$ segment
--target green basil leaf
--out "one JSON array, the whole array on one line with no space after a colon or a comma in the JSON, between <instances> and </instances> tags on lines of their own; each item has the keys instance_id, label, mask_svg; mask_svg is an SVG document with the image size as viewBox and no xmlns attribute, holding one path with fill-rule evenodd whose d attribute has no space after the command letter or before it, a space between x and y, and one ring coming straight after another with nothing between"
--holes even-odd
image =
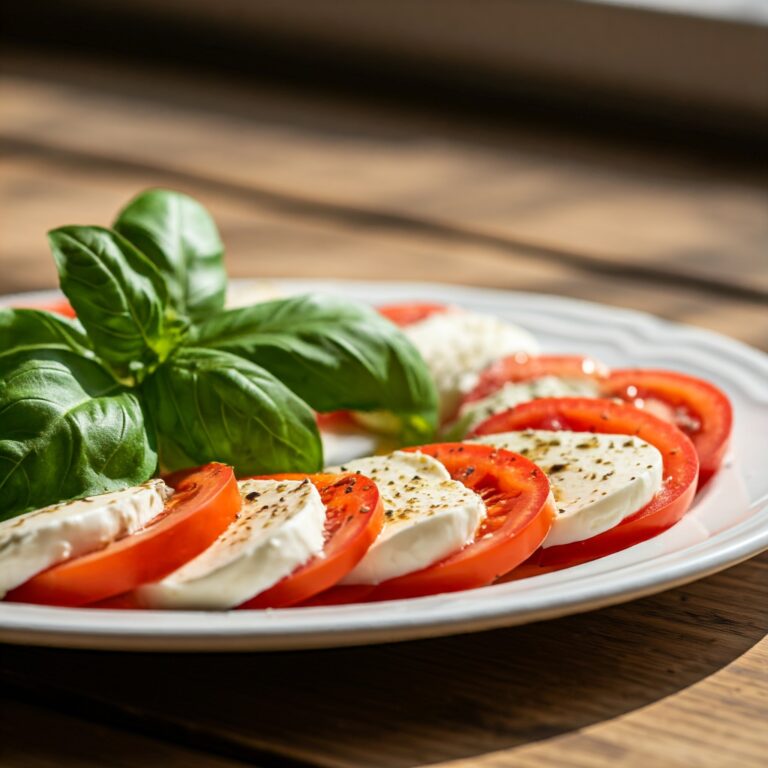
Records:
<instances>
[{"instance_id":1,"label":"green basil leaf","mask_svg":"<svg viewBox=\"0 0 768 768\"><path fill-rule=\"evenodd\" d=\"M113 365L124 376L132 374L139 378L165 360L184 338L187 323L170 308L165 280L151 262L121 235L101 227L66 226L49 232L49 238L59 272L61 287L74 308L96 351L103 360Z\"/></svg>"},{"instance_id":2,"label":"green basil leaf","mask_svg":"<svg viewBox=\"0 0 768 768\"><path fill-rule=\"evenodd\" d=\"M121 387L101 365L74 352L36 349L33 353L20 353L0 358L0 519L59 502L119 489L146 481L157 468L157 456L152 435L147 430L140 400L135 392Z\"/></svg>"},{"instance_id":3,"label":"green basil leaf","mask_svg":"<svg viewBox=\"0 0 768 768\"><path fill-rule=\"evenodd\" d=\"M195 345L230 351L266 368L314 408L321 412L343 409L366 411L385 409L400 415L409 439L414 442L431 437L437 424L437 394L428 369L416 349L396 327L369 307L350 301L318 295L306 295L271 301L222 313L208 319L193 332Z\"/></svg>"},{"instance_id":4,"label":"green basil leaf","mask_svg":"<svg viewBox=\"0 0 768 768\"><path fill-rule=\"evenodd\" d=\"M73 351L85 357L94 357L89 341L79 323L49 312L31 309L22 309L0 308L0 359L22 352L31 352L56 349Z\"/></svg>"},{"instance_id":5,"label":"green basil leaf","mask_svg":"<svg viewBox=\"0 0 768 768\"><path fill-rule=\"evenodd\" d=\"M165 469L173 470L216 460L233 465L238 475L298 471L316 471L322 467L322 447L313 413L308 406L266 370L230 353L198 348L183 348L142 384L147 406L157 428L161 464Z\"/></svg>"},{"instance_id":6,"label":"green basil leaf","mask_svg":"<svg viewBox=\"0 0 768 768\"><path fill-rule=\"evenodd\" d=\"M227 278L223 262L224 248L214 221L202 205L187 195L165 189L153 189L139 194L119 214L113 227L147 256L167 279L171 301L178 311L196 320L223 309L227 284Z\"/></svg>"}]
</instances>

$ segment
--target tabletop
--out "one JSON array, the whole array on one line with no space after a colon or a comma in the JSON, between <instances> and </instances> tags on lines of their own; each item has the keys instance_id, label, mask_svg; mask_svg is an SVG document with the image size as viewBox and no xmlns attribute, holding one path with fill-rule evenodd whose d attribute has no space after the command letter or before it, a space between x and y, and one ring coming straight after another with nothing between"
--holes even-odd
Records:
<instances>
[{"instance_id":1,"label":"tabletop","mask_svg":"<svg viewBox=\"0 0 768 768\"><path fill-rule=\"evenodd\" d=\"M135 191L154 184L179 188L201 199L220 222L232 275L430 280L552 293L634 308L715 330L768 350L768 175L757 164L570 132L557 126L474 120L472 116L291 88L120 67L62 56L53 60L6 50L2 59L0 293L54 287L56 278L43 234L62 223L105 223ZM0 646L0 765L29 766L413 766L449 763L453 766L763 766L768 749L768 555L764 554L707 579L642 600L578 616L479 634L364 648L269 654L124 654Z\"/></svg>"}]
</instances>

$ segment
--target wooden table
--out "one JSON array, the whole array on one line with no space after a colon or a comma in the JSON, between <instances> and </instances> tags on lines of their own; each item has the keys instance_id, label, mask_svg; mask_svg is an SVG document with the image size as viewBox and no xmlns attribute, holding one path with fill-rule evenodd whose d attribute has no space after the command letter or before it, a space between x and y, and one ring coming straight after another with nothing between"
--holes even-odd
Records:
<instances>
[{"instance_id":1,"label":"wooden table","mask_svg":"<svg viewBox=\"0 0 768 768\"><path fill-rule=\"evenodd\" d=\"M108 223L122 202L149 184L178 187L200 198L215 213L228 246L230 272L241 277L289 275L434 280L549 292L637 308L726 333L768 349L768 189L764 169L577 137L556 126L489 125L463 118L258 85L235 84L7 53L2 62L0 292L52 287L56 280L44 237L45 229L65 223ZM768 557L764 555L700 582L618 607L526 627L398 645L304 653L233 655L120 654L0 647L0 764L16 766L411 766L437 763L467 766L763 766L768 752Z\"/></svg>"}]
</instances>

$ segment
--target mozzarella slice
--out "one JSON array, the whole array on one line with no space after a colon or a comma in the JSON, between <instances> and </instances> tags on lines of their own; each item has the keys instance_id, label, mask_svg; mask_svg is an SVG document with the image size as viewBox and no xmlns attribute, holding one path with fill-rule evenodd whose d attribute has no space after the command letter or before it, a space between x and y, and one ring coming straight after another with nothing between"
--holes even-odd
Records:
<instances>
[{"instance_id":1,"label":"mozzarella slice","mask_svg":"<svg viewBox=\"0 0 768 768\"><path fill-rule=\"evenodd\" d=\"M450 415L458 405L458 399L474 385L477 374L498 358L518 352L538 353L538 345L533 336L522 328L504 322L497 317L457 310L434 314L419 322L404 328L405 334L418 349L432 373L440 395L442 416Z\"/></svg>"},{"instance_id":2,"label":"mozzarella slice","mask_svg":"<svg viewBox=\"0 0 768 768\"><path fill-rule=\"evenodd\" d=\"M508 382L495 392L485 398L465 404L460 410L456 425L450 432L462 436L491 416L505 411L519 404L537 399L551 397L599 397L600 393L598 385L591 379L564 378L553 376L546 376L522 382Z\"/></svg>"},{"instance_id":3,"label":"mozzarella slice","mask_svg":"<svg viewBox=\"0 0 768 768\"><path fill-rule=\"evenodd\" d=\"M341 583L347 584L376 584L429 566L453 553L472 541L476 530L487 512L481 497L461 483L452 479L443 464L428 455L397 451L386 456L359 459L329 470L333 472L351 471L365 475L376 482L385 510L384 529L360 562Z\"/></svg>"},{"instance_id":4,"label":"mozzarella slice","mask_svg":"<svg viewBox=\"0 0 768 768\"><path fill-rule=\"evenodd\" d=\"M496 359L518 352L536 354L539 350L538 343L530 333L519 327L505 322L496 317L457 309L436 313L419 322L406 326L402 330L424 358L437 387L440 403L440 419L444 420L454 414L462 395L467 393L475 384L479 373ZM399 424L392 416L378 412L355 414L361 423L374 431L390 432L397 431Z\"/></svg>"},{"instance_id":5,"label":"mozzarella slice","mask_svg":"<svg viewBox=\"0 0 768 768\"><path fill-rule=\"evenodd\" d=\"M549 476L558 514L542 547L547 547L585 540L612 528L650 502L661 489L663 482L663 459L657 448L636 437L621 435L559 431L530 430L522 432L512 432L485 436L475 441L500 447L522 454L535 463Z\"/></svg>"},{"instance_id":6,"label":"mozzarella slice","mask_svg":"<svg viewBox=\"0 0 768 768\"><path fill-rule=\"evenodd\" d=\"M348 427L321 429L320 433L323 447L323 454L327 462L331 464L339 464L363 456L387 450L384 446L388 443L390 451L393 446L391 438L375 435L359 426L353 424Z\"/></svg>"},{"instance_id":7,"label":"mozzarella slice","mask_svg":"<svg viewBox=\"0 0 768 768\"><path fill-rule=\"evenodd\" d=\"M238 605L266 590L322 552L324 544L325 507L315 486L310 481L246 480L239 483L243 506L238 517L210 547L161 581L139 587L135 594L139 605L152 608L227 609Z\"/></svg>"},{"instance_id":8,"label":"mozzarella slice","mask_svg":"<svg viewBox=\"0 0 768 768\"><path fill-rule=\"evenodd\" d=\"M90 553L103 548L112 542L138 530L162 511L171 490L160 480L156 479L136 487L46 507L0 522L0 597L44 570L66 560Z\"/></svg>"}]
</instances>

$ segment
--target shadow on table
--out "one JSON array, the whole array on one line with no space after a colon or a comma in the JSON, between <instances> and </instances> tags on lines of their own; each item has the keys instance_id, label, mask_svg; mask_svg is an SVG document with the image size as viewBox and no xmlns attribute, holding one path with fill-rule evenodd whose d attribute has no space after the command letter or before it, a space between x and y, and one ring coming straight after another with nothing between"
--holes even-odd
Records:
<instances>
[{"instance_id":1,"label":"shadow on table","mask_svg":"<svg viewBox=\"0 0 768 768\"><path fill-rule=\"evenodd\" d=\"M366 764L408 766L465 757L508 748L582 728L650 704L715 673L749 649L768 632L766 555L709 579L650 598L596 612L530 626L457 637L384 646L309 652L222 655L120 654L4 647L1 679L19 695L71 713L260 764Z\"/></svg>"}]
</instances>

